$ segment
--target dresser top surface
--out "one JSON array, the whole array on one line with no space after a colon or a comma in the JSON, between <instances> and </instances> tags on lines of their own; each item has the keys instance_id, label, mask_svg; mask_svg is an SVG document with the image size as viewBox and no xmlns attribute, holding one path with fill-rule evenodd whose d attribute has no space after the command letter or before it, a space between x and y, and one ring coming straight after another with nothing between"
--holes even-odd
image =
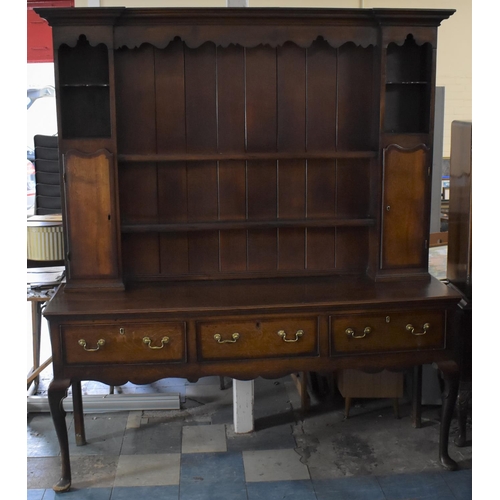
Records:
<instances>
[{"instance_id":1,"label":"dresser top surface","mask_svg":"<svg viewBox=\"0 0 500 500\"><path fill-rule=\"evenodd\" d=\"M236 314L260 312L296 312L317 309L341 309L371 307L444 305L458 303L461 295L436 278L378 282L363 276L337 276L333 277L320 277L243 280L173 282L169 283L137 283L129 285L125 291L87 292L65 292L63 286L47 306L44 314L48 316L88 314L108 315L129 313L134 314L165 313L170 314L192 314L207 313Z\"/></svg>"}]
</instances>

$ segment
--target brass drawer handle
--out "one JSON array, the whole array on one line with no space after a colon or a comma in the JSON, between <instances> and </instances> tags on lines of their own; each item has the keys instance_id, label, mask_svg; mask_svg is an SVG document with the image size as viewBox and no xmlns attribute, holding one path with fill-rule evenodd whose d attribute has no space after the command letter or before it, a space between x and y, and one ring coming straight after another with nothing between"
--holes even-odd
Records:
<instances>
[{"instance_id":1,"label":"brass drawer handle","mask_svg":"<svg viewBox=\"0 0 500 500\"><path fill-rule=\"evenodd\" d=\"M297 332L295 334L295 339L286 339L286 332L283 330L281 330L277 332L278 336L280 336L284 342L296 342L300 339L299 338L303 336L304 332L303 330L297 330Z\"/></svg>"},{"instance_id":2,"label":"brass drawer handle","mask_svg":"<svg viewBox=\"0 0 500 500\"><path fill-rule=\"evenodd\" d=\"M214 335L214 339L219 343L234 343L240 338L240 334L236 332L232 334L232 340L222 340L222 336L218 333Z\"/></svg>"},{"instance_id":3,"label":"brass drawer handle","mask_svg":"<svg viewBox=\"0 0 500 500\"><path fill-rule=\"evenodd\" d=\"M80 339L78 342L79 345L83 347L85 351L92 352L98 351L100 348L101 347L105 345L105 340L103 339L99 339L97 342L97 347L95 348L87 348L87 345L85 340L84 339Z\"/></svg>"},{"instance_id":4,"label":"brass drawer handle","mask_svg":"<svg viewBox=\"0 0 500 500\"><path fill-rule=\"evenodd\" d=\"M350 337L356 339L360 339L366 337L366 335L370 334L372 330L370 326L369 328L368 326L364 328L363 333L362 335L356 335L355 331L351 328L347 328L345 331L345 334Z\"/></svg>"},{"instance_id":5,"label":"brass drawer handle","mask_svg":"<svg viewBox=\"0 0 500 500\"><path fill-rule=\"evenodd\" d=\"M428 323L424 323L423 328L423 332L415 332L415 329L412 324L407 324L406 326L406 330L410 332L412 334L416 336L418 336L425 335L429 329L430 328L430 324Z\"/></svg>"},{"instance_id":6,"label":"brass drawer handle","mask_svg":"<svg viewBox=\"0 0 500 500\"><path fill-rule=\"evenodd\" d=\"M143 343L147 345L151 349L162 349L169 341L170 340L168 336L166 336L161 339L161 345L159 346L152 346L151 343L152 342L150 338L148 337L144 337L143 339Z\"/></svg>"}]
</instances>

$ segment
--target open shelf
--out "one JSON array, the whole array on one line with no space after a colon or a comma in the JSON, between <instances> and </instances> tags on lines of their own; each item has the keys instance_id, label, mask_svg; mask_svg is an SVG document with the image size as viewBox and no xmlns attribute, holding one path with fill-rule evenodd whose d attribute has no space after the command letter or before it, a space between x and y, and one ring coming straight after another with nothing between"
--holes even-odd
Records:
<instances>
[{"instance_id":1,"label":"open shelf","mask_svg":"<svg viewBox=\"0 0 500 500\"><path fill-rule=\"evenodd\" d=\"M65 139L111 137L109 72L108 49L103 43L94 47L90 45L87 39L82 34L74 48L64 44L59 48L58 55L60 72L59 77L60 99L62 104L61 109L62 134Z\"/></svg>"},{"instance_id":2,"label":"open shelf","mask_svg":"<svg viewBox=\"0 0 500 500\"><path fill-rule=\"evenodd\" d=\"M428 133L430 94L431 56L431 47L428 42L418 46L412 35L408 36L403 44L389 43L387 50L387 57L385 95L385 114L384 133Z\"/></svg>"},{"instance_id":3,"label":"open shelf","mask_svg":"<svg viewBox=\"0 0 500 500\"><path fill-rule=\"evenodd\" d=\"M292 159L296 160L335 159L352 159L377 158L378 151L326 151L324 152L304 152L300 153L274 152L253 153L249 152L221 153L179 153L157 154L118 154L118 160L124 162L145 162L188 161L209 161L254 160L287 160Z\"/></svg>"},{"instance_id":4,"label":"open shelf","mask_svg":"<svg viewBox=\"0 0 500 500\"><path fill-rule=\"evenodd\" d=\"M201 231L226 230L257 229L282 228L307 228L350 227L372 226L376 223L374 218L359 218L355 219L339 218L334 218L323 220L314 219L292 220L244 221L224 221L204 222L182 223L130 223L124 222L121 227L122 232L127 233L154 232L178 232Z\"/></svg>"}]
</instances>

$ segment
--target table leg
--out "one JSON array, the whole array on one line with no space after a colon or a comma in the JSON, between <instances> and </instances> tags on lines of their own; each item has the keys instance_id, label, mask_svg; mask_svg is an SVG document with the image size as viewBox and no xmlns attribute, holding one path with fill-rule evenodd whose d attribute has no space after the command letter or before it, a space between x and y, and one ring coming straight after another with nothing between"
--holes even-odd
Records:
<instances>
[{"instance_id":1,"label":"table leg","mask_svg":"<svg viewBox=\"0 0 500 500\"><path fill-rule=\"evenodd\" d=\"M65 418L66 413L63 407L63 400L66 396L71 381L66 379L62 380L58 380L54 379L49 386L48 391L48 398L50 410L59 443L61 456L61 464L62 470L60 479L53 487L53 491L60 492L67 491L71 485L71 472L69 454L69 449L68 436Z\"/></svg>"},{"instance_id":2,"label":"table leg","mask_svg":"<svg viewBox=\"0 0 500 500\"><path fill-rule=\"evenodd\" d=\"M43 302L37 301L32 301L31 307L32 325L32 334L33 356L33 365L32 372L36 371L36 370L40 365L41 339L41 321L42 315L41 313ZM35 388L35 392L38 388L39 382L39 375L33 381ZM28 382L28 390L30 385L30 382Z\"/></svg>"},{"instance_id":3,"label":"table leg","mask_svg":"<svg viewBox=\"0 0 500 500\"><path fill-rule=\"evenodd\" d=\"M83 408L82 394L81 385L81 381L75 380L72 384L73 406L73 413L75 429L75 439L77 446L81 446L86 444L85 427L84 423Z\"/></svg>"},{"instance_id":4,"label":"table leg","mask_svg":"<svg viewBox=\"0 0 500 500\"><path fill-rule=\"evenodd\" d=\"M457 409L458 431L458 435L455 440L455 445L459 447L464 447L466 444L466 428L468 409L472 390L469 384L464 384L463 381L460 384L460 388L459 393L457 399Z\"/></svg>"},{"instance_id":5,"label":"table leg","mask_svg":"<svg viewBox=\"0 0 500 500\"><path fill-rule=\"evenodd\" d=\"M459 369L457 364L451 360L443 363L438 363L438 367L441 371L444 380L443 401L440 431L439 452L439 459L444 468L448 470L455 470L459 467L456 462L450 458L448 451L450 425L455 407L458 392L459 382Z\"/></svg>"},{"instance_id":6,"label":"table leg","mask_svg":"<svg viewBox=\"0 0 500 500\"><path fill-rule=\"evenodd\" d=\"M414 428L421 428L421 412L422 390L422 365L414 366L413 372L412 395L412 422Z\"/></svg>"}]
</instances>

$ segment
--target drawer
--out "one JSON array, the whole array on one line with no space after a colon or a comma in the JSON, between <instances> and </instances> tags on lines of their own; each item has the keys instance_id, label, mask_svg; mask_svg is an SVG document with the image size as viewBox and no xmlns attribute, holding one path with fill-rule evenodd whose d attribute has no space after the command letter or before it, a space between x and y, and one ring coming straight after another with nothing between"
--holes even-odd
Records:
<instances>
[{"instance_id":1,"label":"drawer","mask_svg":"<svg viewBox=\"0 0 500 500\"><path fill-rule=\"evenodd\" d=\"M302 317L292 318L288 317L283 319L277 318L236 321L214 321L197 323L197 339L201 360L245 359L303 356L318 356L318 317Z\"/></svg>"},{"instance_id":2,"label":"drawer","mask_svg":"<svg viewBox=\"0 0 500 500\"><path fill-rule=\"evenodd\" d=\"M332 353L386 351L432 349L444 348L445 344L445 312L433 310L418 310L414 311L394 312L370 314L330 316L332 348Z\"/></svg>"},{"instance_id":3,"label":"drawer","mask_svg":"<svg viewBox=\"0 0 500 500\"><path fill-rule=\"evenodd\" d=\"M151 323L76 324L61 326L61 333L64 358L68 364L93 363L127 363L150 362L186 362L186 333L185 323L168 323L155 322Z\"/></svg>"}]
</instances>

